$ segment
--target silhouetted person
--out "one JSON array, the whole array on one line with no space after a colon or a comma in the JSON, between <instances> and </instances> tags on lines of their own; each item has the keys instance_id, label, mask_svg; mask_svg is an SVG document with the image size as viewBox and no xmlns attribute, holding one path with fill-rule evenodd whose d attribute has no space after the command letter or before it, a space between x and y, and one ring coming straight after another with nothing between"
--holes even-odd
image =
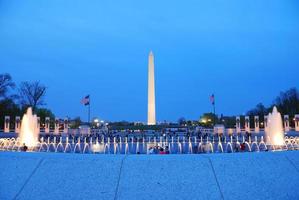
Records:
<instances>
[{"instance_id":1,"label":"silhouetted person","mask_svg":"<svg viewBox=\"0 0 299 200\"><path fill-rule=\"evenodd\" d=\"M169 147L167 145L165 148L165 154L170 154Z\"/></svg>"},{"instance_id":2,"label":"silhouetted person","mask_svg":"<svg viewBox=\"0 0 299 200\"><path fill-rule=\"evenodd\" d=\"M242 143L241 146L241 151L245 151L245 143Z\"/></svg>"},{"instance_id":3,"label":"silhouetted person","mask_svg":"<svg viewBox=\"0 0 299 200\"><path fill-rule=\"evenodd\" d=\"M23 145L23 150L25 153L28 149L28 148L25 144L24 142Z\"/></svg>"}]
</instances>

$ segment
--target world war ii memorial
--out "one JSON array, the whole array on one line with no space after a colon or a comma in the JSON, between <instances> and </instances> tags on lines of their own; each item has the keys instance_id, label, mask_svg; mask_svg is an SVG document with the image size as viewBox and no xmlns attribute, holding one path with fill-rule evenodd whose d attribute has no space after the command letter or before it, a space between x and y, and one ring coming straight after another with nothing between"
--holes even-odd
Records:
<instances>
[{"instance_id":1,"label":"world war ii memorial","mask_svg":"<svg viewBox=\"0 0 299 200\"><path fill-rule=\"evenodd\" d=\"M282 200L299 198L299 93L298 89L299 57L299 11L299 4L293 1L194 1L184 2L172 1L130 2L70 1L65 0L37 1L27 0L23 2L0 0L0 96L0 200L87 199L139 199L216 199L267 199Z\"/></svg>"}]
</instances>

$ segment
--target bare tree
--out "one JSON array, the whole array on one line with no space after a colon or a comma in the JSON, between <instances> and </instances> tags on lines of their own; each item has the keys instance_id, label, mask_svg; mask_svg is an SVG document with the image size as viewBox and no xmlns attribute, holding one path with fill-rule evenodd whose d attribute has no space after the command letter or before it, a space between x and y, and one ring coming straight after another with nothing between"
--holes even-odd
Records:
<instances>
[{"instance_id":1,"label":"bare tree","mask_svg":"<svg viewBox=\"0 0 299 200\"><path fill-rule=\"evenodd\" d=\"M290 89L284 92L281 92L279 96L275 99L274 104L275 105L278 107L279 111L283 114L288 114L292 116L292 117L299 112L299 90L298 92L297 88L290 88Z\"/></svg>"},{"instance_id":2,"label":"bare tree","mask_svg":"<svg viewBox=\"0 0 299 200\"><path fill-rule=\"evenodd\" d=\"M44 105L44 97L46 93L46 87L38 82L40 81L36 81L34 82L23 82L20 84L19 93L20 103L25 107L33 107L31 108L35 111L36 108L41 105Z\"/></svg>"},{"instance_id":3,"label":"bare tree","mask_svg":"<svg viewBox=\"0 0 299 200\"><path fill-rule=\"evenodd\" d=\"M0 98L4 97L5 98L9 90L9 89L13 89L15 86L14 81L13 83L12 78L9 74L5 73L6 74L0 74Z\"/></svg>"}]
</instances>

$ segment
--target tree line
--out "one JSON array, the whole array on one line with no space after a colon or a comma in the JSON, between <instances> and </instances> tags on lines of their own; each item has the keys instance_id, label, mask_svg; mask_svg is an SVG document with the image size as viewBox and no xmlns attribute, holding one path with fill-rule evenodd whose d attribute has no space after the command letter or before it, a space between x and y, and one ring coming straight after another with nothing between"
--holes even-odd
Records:
<instances>
[{"instance_id":1,"label":"tree line","mask_svg":"<svg viewBox=\"0 0 299 200\"><path fill-rule=\"evenodd\" d=\"M0 75L0 128L3 129L4 123L4 116L11 116L11 123L13 126L16 116L22 116L26 111L28 107L32 107L34 113L41 117L41 123L44 123L45 117L55 118L54 114L48 109L41 107L45 105L45 98L47 87L39 81L34 81L32 82L28 81L24 81L17 85L15 83L12 78L10 74L5 73Z\"/></svg>"},{"instance_id":2,"label":"tree line","mask_svg":"<svg viewBox=\"0 0 299 200\"><path fill-rule=\"evenodd\" d=\"M271 105L267 107L262 103L257 104L256 107L248 111L247 114L249 116L259 116L260 120L264 121L264 116L270 114L268 113L272 112L274 106L276 106L279 112L281 113L282 117L285 115L289 115L290 123L291 126L294 126L294 122L293 118L294 118L296 114L299 114L299 92L297 88L293 87L285 91L280 92L280 93L273 101Z\"/></svg>"}]
</instances>

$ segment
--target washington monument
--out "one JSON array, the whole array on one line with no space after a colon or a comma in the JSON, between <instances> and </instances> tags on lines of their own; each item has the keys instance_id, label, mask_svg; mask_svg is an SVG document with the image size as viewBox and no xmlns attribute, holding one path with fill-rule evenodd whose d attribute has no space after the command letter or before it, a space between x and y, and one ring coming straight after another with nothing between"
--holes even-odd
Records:
<instances>
[{"instance_id":1,"label":"washington monument","mask_svg":"<svg viewBox=\"0 0 299 200\"><path fill-rule=\"evenodd\" d=\"M156 119L155 102L155 81L154 62L154 56L152 52L152 50L149 55L148 66L148 119L147 124L150 125L156 125Z\"/></svg>"}]
</instances>

